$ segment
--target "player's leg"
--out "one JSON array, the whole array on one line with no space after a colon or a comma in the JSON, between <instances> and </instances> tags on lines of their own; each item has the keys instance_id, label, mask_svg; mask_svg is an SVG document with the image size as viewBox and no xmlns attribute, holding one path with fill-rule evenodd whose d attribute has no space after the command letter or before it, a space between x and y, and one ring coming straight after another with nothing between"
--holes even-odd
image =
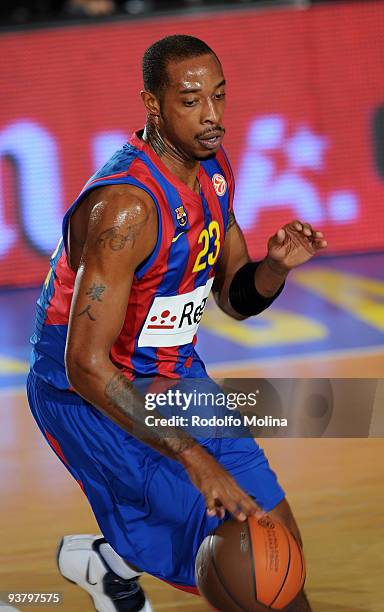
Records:
<instances>
[{"instance_id":1,"label":"player's leg","mask_svg":"<svg viewBox=\"0 0 384 612\"><path fill-rule=\"evenodd\" d=\"M81 486L86 494L90 494L90 501L97 513L111 517L111 530L115 527L114 521L112 495L108 488L108 482L98 461L95 444L88 444L95 435L94 441L97 445L95 423L100 435L100 426L97 412L90 409L85 403L73 406L68 403L68 394L47 390L47 386L41 385L31 375L28 380L28 398L32 413L46 440L62 462ZM128 565L113 549L103 536L83 535L65 536L58 546L57 559L59 570L65 578L84 588L92 597L97 610L104 612L152 612L152 608L138 582L141 572L132 564ZM119 453L118 446L114 452ZM104 434L108 438L108 430Z\"/></svg>"},{"instance_id":2,"label":"player's leg","mask_svg":"<svg viewBox=\"0 0 384 612\"><path fill-rule=\"evenodd\" d=\"M252 438L241 438L222 440L221 461L247 493L254 497L260 507L267 511L269 516L281 522L289 529L302 547L302 538L297 524L283 490L279 484L275 474L271 468L263 451ZM301 592L292 605L288 608L289 612L311 612L311 607L304 592Z\"/></svg>"},{"instance_id":3,"label":"player's leg","mask_svg":"<svg viewBox=\"0 0 384 612\"><path fill-rule=\"evenodd\" d=\"M291 606L287 609L287 612L312 612L312 608L310 604L304 591L302 591L298 596Z\"/></svg>"},{"instance_id":4,"label":"player's leg","mask_svg":"<svg viewBox=\"0 0 384 612\"><path fill-rule=\"evenodd\" d=\"M281 522L289 529L301 546L303 546L301 535L294 516L287 500L283 499L277 506L268 512L269 516ZM304 591L302 591L296 599L294 603L288 608L288 612L310 612L312 609Z\"/></svg>"},{"instance_id":5,"label":"player's leg","mask_svg":"<svg viewBox=\"0 0 384 612\"><path fill-rule=\"evenodd\" d=\"M103 537L85 534L63 536L59 544L57 552L57 562L58 568L63 577L81 587L90 594L95 604L95 608L101 612L152 612L151 606L139 584L138 580L142 573L127 564L111 547Z\"/></svg>"},{"instance_id":6,"label":"player's leg","mask_svg":"<svg viewBox=\"0 0 384 612\"><path fill-rule=\"evenodd\" d=\"M286 498L285 498L280 502L272 509L267 512L273 518L279 521L285 525L292 533L296 539L300 544L303 548L302 538L298 526L291 509L289 504Z\"/></svg>"}]
</instances>

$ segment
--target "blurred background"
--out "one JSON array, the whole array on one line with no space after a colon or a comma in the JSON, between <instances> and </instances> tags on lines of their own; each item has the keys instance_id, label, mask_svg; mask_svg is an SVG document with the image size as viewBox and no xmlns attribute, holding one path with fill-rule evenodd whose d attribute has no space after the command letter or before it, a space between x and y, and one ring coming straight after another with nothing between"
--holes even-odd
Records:
<instances>
[{"instance_id":1,"label":"blurred background","mask_svg":"<svg viewBox=\"0 0 384 612\"><path fill-rule=\"evenodd\" d=\"M384 5L383 1L345 2L237 2L133 0L124 3L111 0L17 0L1 3L2 21L0 40L2 104L0 110L0 331L0 386L19 385L24 381L29 353L28 339L33 325L34 303L47 270L48 258L60 237L62 216L91 174L145 122L139 93L141 86L141 60L144 50L156 39L172 33L188 33L206 40L221 58L228 83L225 145L237 179L235 206L237 219L245 233L252 258L264 257L267 239L281 224L298 217L323 230L330 244L325 255L293 273L283 295L270 311L241 325L227 318L210 305L203 320L199 347L212 372L246 375L297 376L298 361L302 376L381 376L383 371L384 291L384 93L382 80L384 49Z\"/></svg>"},{"instance_id":2,"label":"blurred background","mask_svg":"<svg viewBox=\"0 0 384 612\"><path fill-rule=\"evenodd\" d=\"M268 237L287 221L299 217L325 232L329 245L327 252L291 274L286 289L270 311L243 323L232 321L209 302L200 328L198 349L213 376L384 378L384 2L369 0L342 2L215 0L2 0L0 9L0 451L2 468L3 538L14 561L0 572L0 584L27 588L17 581L17 566L25 558L30 589L36 588L36 572L43 572L45 589L63 588L51 558L52 540L63 532L96 529L84 500L38 435L27 411L24 389L36 300L48 269L48 260L60 237L62 216L91 174L145 122L140 96L142 54L151 43L167 34L184 33L203 38L221 58L228 84L225 146L236 176L235 212L254 258L264 257ZM383 464L380 440L362 440L357 467L355 442L325 446L326 440L302 441L289 447L290 461L286 461L287 446L295 441L271 441L267 444L289 487L306 535L308 556L317 569L308 583L320 611L381 611L384 593L377 593L382 555L373 519L379 499L374 472ZM351 523L341 544L318 522L320 509L326 506L334 519L344 515L337 505L341 499L349 506ZM195 600L160 594L158 610L206 609ZM351 558L365 561L371 572L355 569L347 580L328 587ZM74 589L68 591L70 612L88 609ZM28 536L15 546L20 520L26 524ZM28 490L29 514L20 513ZM40 560L32 574L29 561ZM352 519L360 515L361 532ZM53 507L57 521L49 519ZM51 521L49 536L44 528Z\"/></svg>"},{"instance_id":3,"label":"blurred background","mask_svg":"<svg viewBox=\"0 0 384 612\"><path fill-rule=\"evenodd\" d=\"M236 5L256 5L269 8L273 5L285 5L306 6L319 2L328 2L333 0L280 0L30 0L3 0L1 7L1 15L5 24L29 23L39 23L56 19L71 19L75 17L82 17L87 18L129 15L142 15L157 14L167 11L174 11L195 8L199 10L204 9L216 9Z\"/></svg>"}]
</instances>

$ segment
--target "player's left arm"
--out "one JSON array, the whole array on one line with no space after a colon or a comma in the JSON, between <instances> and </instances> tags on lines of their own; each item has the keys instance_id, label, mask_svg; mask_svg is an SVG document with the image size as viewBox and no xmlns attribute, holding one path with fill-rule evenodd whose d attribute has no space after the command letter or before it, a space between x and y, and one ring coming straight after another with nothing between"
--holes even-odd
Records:
<instances>
[{"instance_id":1,"label":"player's left arm","mask_svg":"<svg viewBox=\"0 0 384 612\"><path fill-rule=\"evenodd\" d=\"M252 262L249 256L244 236L235 218L234 213L230 212L225 240L220 257L215 268L216 275L213 287L213 292L216 302L222 310L232 317L239 320L258 314L270 306L282 290L290 270L306 262L328 245L322 232L314 229L310 224L295 220L281 227L268 241L266 257L259 262Z\"/></svg>"}]
</instances>

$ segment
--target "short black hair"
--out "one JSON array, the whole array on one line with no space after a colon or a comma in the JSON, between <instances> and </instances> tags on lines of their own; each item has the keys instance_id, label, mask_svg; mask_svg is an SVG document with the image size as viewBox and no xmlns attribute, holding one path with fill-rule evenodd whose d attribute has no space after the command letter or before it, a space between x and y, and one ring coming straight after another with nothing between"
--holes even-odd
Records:
<instances>
[{"instance_id":1,"label":"short black hair","mask_svg":"<svg viewBox=\"0 0 384 612\"><path fill-rule=\"evenodd\" d=\"M182 60L208 54L212 54L217 58L213 50L203 41L195 37L187 35L171 35L157 41L150 46L144 53L142 66L144 86L145 90L149 91L159 97L164 89L169 83L169 79L167 71L167 65L173 61L182 61Z\"/></svg>"}]
</instances>

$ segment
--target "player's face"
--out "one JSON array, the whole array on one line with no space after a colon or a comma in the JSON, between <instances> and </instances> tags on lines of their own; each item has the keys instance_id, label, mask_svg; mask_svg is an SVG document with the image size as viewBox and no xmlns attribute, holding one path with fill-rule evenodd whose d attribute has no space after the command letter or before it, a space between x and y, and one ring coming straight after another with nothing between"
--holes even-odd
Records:
<instances>
[{"instance_id":1,"label":"player's face","mask_svg":"<svg viewBox=\"0 0 384 612\"><path fill-rule=\"evenodd\" d=\"M223 117L225 102L225 82L223 73L220 63L212 53L198 57L170 63L167 68L170 82L163 95L161 102L161 130L166 138L189 158L203 160L214 156L221 144L224 136Z\"/></svg>"}]
</instances>

